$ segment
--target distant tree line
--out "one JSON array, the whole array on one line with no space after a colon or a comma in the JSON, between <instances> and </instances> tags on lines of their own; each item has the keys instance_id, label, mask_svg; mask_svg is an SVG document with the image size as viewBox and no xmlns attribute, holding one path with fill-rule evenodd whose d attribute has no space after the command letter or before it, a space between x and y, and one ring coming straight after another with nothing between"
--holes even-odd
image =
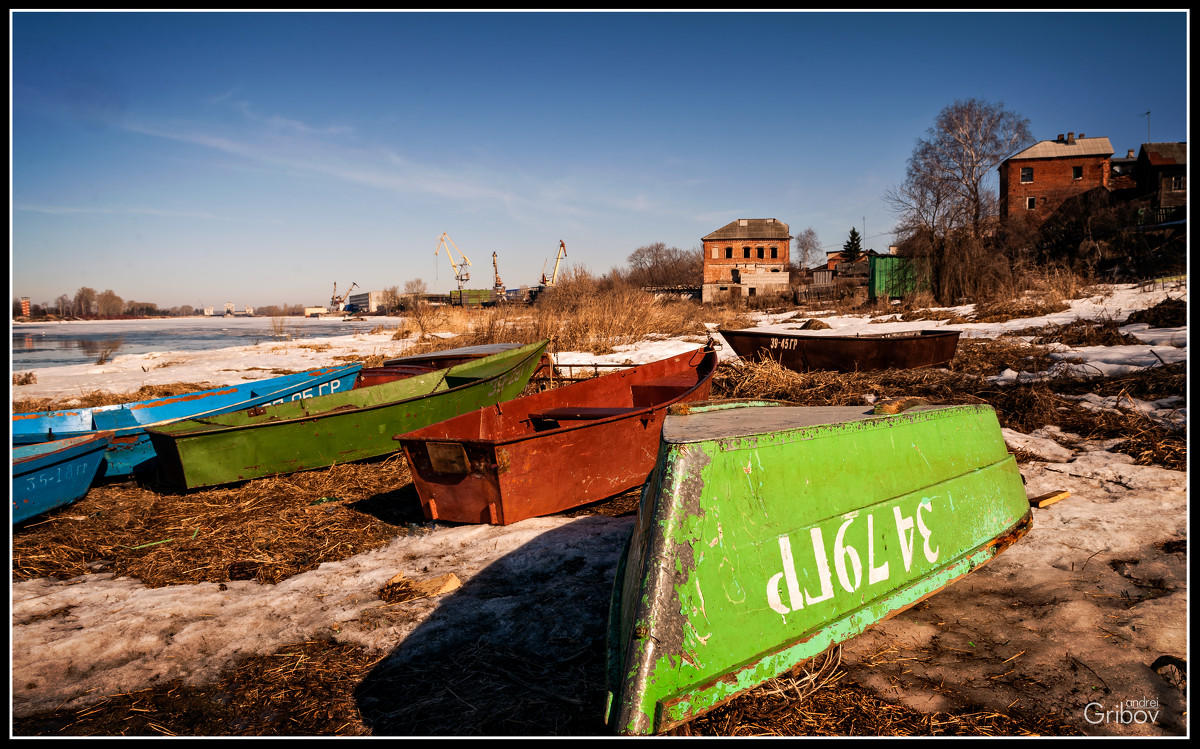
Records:
<instances>
[{"instance_id":1,"label":"distant tree line","mask_svg":"<svg viewBox=\"0 0 1200 749\"><path fill-rule=\"evenodd\" d=\"M109 288L101 292L86 286L78 289L73 295L62 294L52 302L30 303L30 318L86 319L117 319L159 317L182 317L202 315L204 310L187 304L161 309L156 303L131 300L125 300ZM271 305L255 308L255 314L261 316L298 316L304 314L304 306L284 304L279 306ZM23 316L21 299L13 299L12 316L16 318Z\"/></svg>"}]
</instances>

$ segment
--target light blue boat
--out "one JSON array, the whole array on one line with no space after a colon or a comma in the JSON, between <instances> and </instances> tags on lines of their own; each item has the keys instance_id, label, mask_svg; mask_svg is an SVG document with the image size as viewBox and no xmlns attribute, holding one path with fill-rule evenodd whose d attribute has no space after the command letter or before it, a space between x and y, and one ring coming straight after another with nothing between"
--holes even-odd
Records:
<instances>
[{"instance_id":1,"label":"light blue boat","mask_svg":"<svg viewBox=\"0 0 1200 749\"><path fill-rule=\"evenodd\" d=\"M12 416L12 442L13 446L43 443L68 437L92 435L99 431L112 431L112 436L96 478L122 477L150 470L156 464L156 452L145 431L147 427L163 425L182 420L210 416L351 390L361 370L361 364L354 364L314 369L299 373L191 393L123 404L70 410L18 413Z\"/></svg>"},{"instance_id":2,"label":"light blue boat","mask_svg":"<svg viewBox=\"0 0 1200 749\"><path fill-rule=\"evenodd\" d=\"M73 502L84 496L99 470L113 433L105 431L86 435L16 447L12 451L13 472L12 495L12 523L16 524L42 513Z\"/></svg>"}]
</instances>

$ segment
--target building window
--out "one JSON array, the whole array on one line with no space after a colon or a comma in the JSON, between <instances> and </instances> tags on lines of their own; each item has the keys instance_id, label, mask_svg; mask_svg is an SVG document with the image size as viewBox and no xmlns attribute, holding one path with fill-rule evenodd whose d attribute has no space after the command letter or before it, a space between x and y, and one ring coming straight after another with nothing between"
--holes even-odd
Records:
<instances>
[{"instance_id":1,"label":"building window","mask_svg":"<svg viewBox=\"0 0 1200 749\"><path fill-rule=\"evenodd\" d=\"M1083 178L1083 166L1073 166L1072 169L1072 175L1073 179L1078 180Z\"/></svg>"},{"instance_id":2,"label":"building window","mask_svg":"<svg viewBox=\"0 0 1200 749\"><path fill-rule=\"evenodd\" d=\"M744 246L743 251L744 255L744 259L749 259L751 256L751 248L748 246Z\"/></svg>"},{"instance_id":3,"label":"building window","mask_svg":"<svg viewBox=\"0 0 1200 749\"><path fill-rule=\"evenodd\" d=\"M760 245L757 249L757 259L764 259L765 257L764 252L764 248Z\"/></svg>"},{"instance_id":4,"label":"building window","mask_svg":"<svg viewBox=\"0 0 1200 749\"><path fill-rule=\"evenodd\" d=\"M771 247L771 258L774 259L778 259L778 248L776 247Z\"/></svg>"},{"instance_id":5,"label":"building window","mask_svg":"<svg viewBox=\"0 0 1200 749\"><path fill-rule=\"evenodd\" d=\"M1186 185L1186 179L1185 175L1173 175L1168 177L1166 181L1168 190L1175 191L1181 191L1185 189Z\"/></svg>"},{"instance_id":6,"label":"building window","mask_svg":"<svg viewBox=\"0 0 1200 749\"><path fill-rule=\"evenodd\" d=\"M719 248L718 248L714 246L712 249L711 255L712 259L718 259L719 257Z\"/></svg>"},{"instance_id":7,"label":"building window","mask_svg":"<svg viewBox=\"0 0 1200 749\"><path fill-rule=\"evenodd\" d=\"M1036 197L1029 197L1026 202L1027 205L1027 209L1032 210L1036 208Z\"/></svg>"},{"instance_id":8,"label":"building window","mask_svg":"<svg viewBox=\"0 0 1200 749\"><path fill-rule=\"evenodd\" d=\"M732 259L733 255L733 251L731 246L727 246L725 249L725 259Z\"/></svg>"},{"instance_id":9,"label":"building window","mask_svg":"<svg viewBox=\"0 0 1200 749\"><path fill-rule=\"evenodd\" d=\"M1033 180L1033 167L1022 167L1020 173L1020 183L1031 183Z\"/></svg>"}]
</instances>

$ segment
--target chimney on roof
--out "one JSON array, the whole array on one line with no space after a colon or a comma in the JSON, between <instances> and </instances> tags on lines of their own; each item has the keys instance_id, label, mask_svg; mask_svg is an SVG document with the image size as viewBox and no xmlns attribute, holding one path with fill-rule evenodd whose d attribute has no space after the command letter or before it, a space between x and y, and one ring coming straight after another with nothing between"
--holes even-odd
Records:
<instances>
[{"instance_id":1,"label":"chimney on roof","mask_svg":"<svg viewBox=\"0 0 1200 749\"><path fill-rule=\"evenodd\" d=\"M1074 132L1068 132L1067 137L1066 144L1070 145L1074 145L1075 141L1075 136Z\"/></svg>"},{"instance_id":2,"label":"chimney on roof","mask_svg":"<svg viewBox=\"0 0 1200 749\"><path fill-rule=\"evenodd\" d=\"M1060 133L1061 134L1057 134L1056 141L1060 142L1064 142L1064 135Z\"/></svg>"},{"instance_id":3,"label":"chimney on roof","mask_svg":"<svg viewBox=\"0 0 1200 749\"><path fill-rule=\"evenodd\" d=\"M1135 158L1135 153L1134 149L1127 149L1127 154L1126 158Z\"/></svg>"},{"instance_id":4,"label":"chimney on roof","mask_svg":"<svg viewBox=\"0 0 1200 749\"><path fill-rule=\"evenodd\" d=\"M1086 136L1085 135L1082 131L1078 135L1079 138L1082 139Z\"/></svg>"}]
</instances>

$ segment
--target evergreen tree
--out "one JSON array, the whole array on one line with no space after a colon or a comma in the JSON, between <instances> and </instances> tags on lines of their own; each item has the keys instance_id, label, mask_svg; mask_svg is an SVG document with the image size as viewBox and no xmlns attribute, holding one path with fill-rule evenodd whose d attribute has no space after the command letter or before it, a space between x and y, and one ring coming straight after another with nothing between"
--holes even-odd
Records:
<instances>
[{"instance_id":1,"label":"evergreen tree","mask_svg":"<svg viewBox=\"0 0 1200 749\"><path fill-rule=\"evenodd\" d=\"M855 228L851 228L848 239L843 245L843 253L845 257L845 262L853 262L857 261L862 252L861 237Z\"/></svg>"}]
</instances>

